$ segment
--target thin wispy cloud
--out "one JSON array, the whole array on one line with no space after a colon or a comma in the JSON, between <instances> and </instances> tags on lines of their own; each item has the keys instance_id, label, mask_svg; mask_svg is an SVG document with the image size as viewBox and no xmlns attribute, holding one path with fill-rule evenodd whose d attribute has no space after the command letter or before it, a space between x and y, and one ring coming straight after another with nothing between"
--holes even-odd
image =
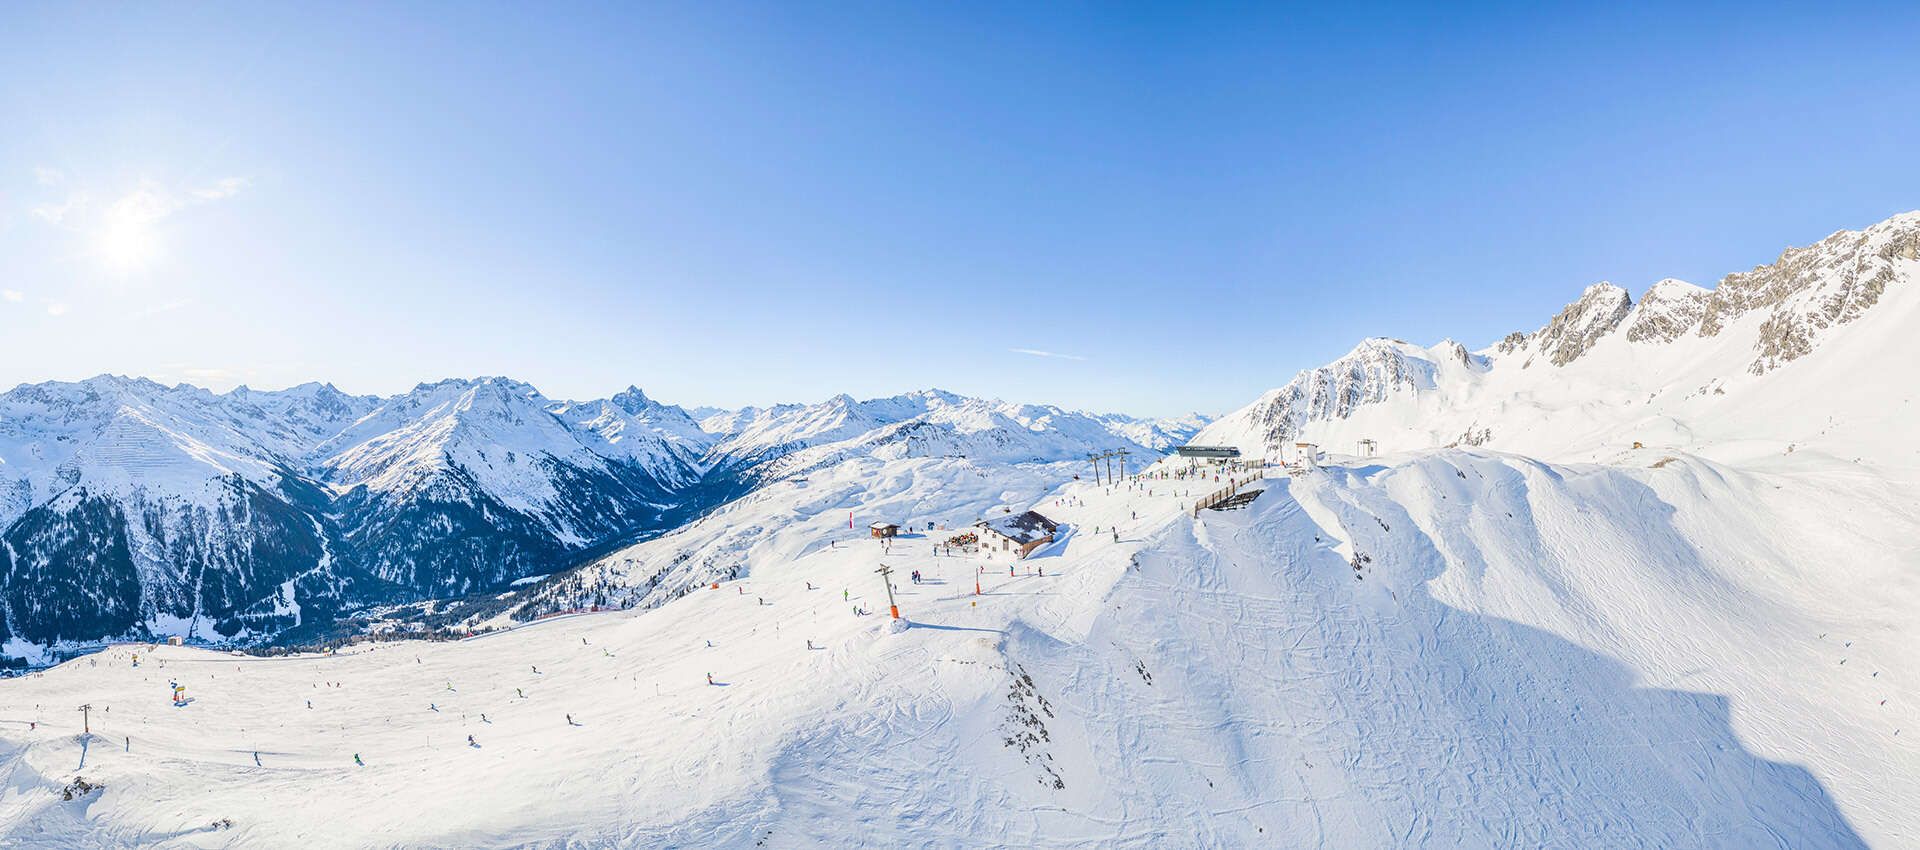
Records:
<instances>
[{"instance_id":1,"label":"thin wispy cloud","mask_svg":"<svg viewBox=\"0 0 1920 850\"><path fill-rule=\"evenodd\" d=\"M75 194L60 202L43 204L32 207L30 211L33 216L56 226L65 224L69 217L86 207L87 199L84 194Z\"/></svg>"},{"instance_id":2,"label":"thin wispy cloud","mask_svg":"<svg viewBox=\"0 0 1920 850\"><path fill-rule=\"evenodd\" d=\"M69 310L68 305L62 302L48 302L45 307L45 311L47 315L56 317L65 315Z\"/></svg>"},{"instance_id":3,"label":"thin wispy cloud","mask_svg":"<svg viewBox=\"0 0 1920 850\"><path fill-rule=\"evenodd\" d=\"M147 226L155 224L187 208L234 197L248 187L248 180L240 177L226 177L205 185L182 189L171 187L151 178L142 178L131 190L113 197L109 203L96 204L91 193L76 188L63 199L33 206L30 211L35 217L54 225L85 229L92 226ZM65 183L65 176L54 169L36 169L37 181L43 186L55 186Z\"/></svg>"},{"instance_id":4,"label":"thin wispy cloud","mask_svg":"<svg viewBox=\"0 0 1920 850\"><path fill-rule=\"evenodd\" d=\"M39 186L54 186L64 181L66 175L60 169L42 166L33 168L36 182Z\"/></svg>"},{"instance_id":5,"label":"thin wispy cloud","mask_svg":"<svg viewBox=\"0 0 1920 850\"><path fill-rule=\"evenodd\" d=\"M1010 352L1036 357L1077 361L1084 361L1088 358L1082 356L1035 349L1021 348L1010 348Z\"/></svg>"},{"instance_id":6,"label":"thin wispy cloud","mask_svg":"<svg viewBox=\"0 0 1920 850\"><path fill-rule=\"evenodd\" d=\"M25 299L25 294L17 290L5 289L7 290L0 290L0 300L12 303L22 303Z\"/></svg>"},{"instance_id":7,"label":"thin wispy cloud","mask_svg":"<svg viewBox=\"0 0 1920 850\"><path fill-rule=\"evenodd\" d=\"M212 185L193 190L193 196L201 200L218 200L232 197L237 194L248 184L244 178L234 177L222 178Z\"/></svg>"},{"instance_id":8,"label":"thin wispy cloud","mask_svg":"<svg viewBox=\"0 0 1920 850\"><path fill-rule=\"evenodd\" d=\"M142 178L130 188L122 186L107 190L71 184L64 175L38 174L43 186L56 186L66 197L34 206L29 211L36 218L83 241L104 268L120 275L133 275L150 269L165 253L163 222L185 210L202 205L224 202L245 190L249 181L240 177L227 177L196 186L169 185L151 178Z\"/></svg>"},{"instance_id":9,"label":"thin wispy cloud","mask_svg":"<svg viewBox=\"0 0 1920 850\"><path fill-rule=\"evenodd\" d=\"M176 311L195 304L194 299L182 299L163 303L133 312L127 316L131 319L142 319Z\"/></svg>"}]
</instances>

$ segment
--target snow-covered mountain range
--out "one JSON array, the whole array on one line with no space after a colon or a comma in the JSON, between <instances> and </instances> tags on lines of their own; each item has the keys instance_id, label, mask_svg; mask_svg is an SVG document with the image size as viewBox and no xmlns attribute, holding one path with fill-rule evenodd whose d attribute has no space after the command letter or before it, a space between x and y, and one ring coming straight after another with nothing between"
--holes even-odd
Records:
<instances>
[{"instance_id":1,"label":"snow-covered mountain range","mask_svg":"<svg viewBox=\"0 0 1920 850\"><path fill-rule=\"evenodd\" d=\"M1919 320L1920 211L1785 252L1775 264L1728 276L1713 291L1672 279L1656 282L1636 303L1622 287L1598 282L1533 333L1515 333L1477 352L1449 339L1429 348L1386 338L1367 339L1334 363L1301 372L1289 383L1212 422L1107 424L1059 411L918 393L861 403L842 396L821 405L721 412L702 421L750 491L764 488L668 535L619 550L520 594L523 616L594 604L659 605L763 558L800 555L774 533L804 521L816 536L834 533L833 518L847 512L909 520L964 521L1038 493L1042 481L976 466L1001 460L1070 461L1115 429L1157 449L1182 442L1239 446L1247 456L1289 460L1302 440L1338 454L1484 447L1561 460L1655 461L1681 450L1734 462L1795 451L1910 453L1911 428L1893 412L1910 409L1911 389L1848 379L1920 351L1906 342ZM933 510L925 491L965 492L958 478L1003 480L1002 498L950 498ZM1030 433L1002 420L1055 431L1045 446L1026 447ZM887 465L889 459L966 457L966 461Z\"/></svg>"},{"instance_id":2,"label":"snow-covered mountain range","mask_svg":"<svg viewBox=\"0 0 1920 850\"><path fill-rule=\"evenodd\" d=\"M1256 456L1287 457L1301 440L1338 453L1356 453L1362 440L1373 440L1380 451L1474 445L1561 459L1603 460L1638 443L1650 447L1683 446L1720 457L1824 448L1853 457L1862 450L1901 451L1912 430L1888 426L1906 406L1909 382L1872 379L1873 374L1900 369L1920 304L1911 291L1920 272L1920 213L1912 211L1859 231L1840 231L1809 247L1789 249L1773 264L1726 276L1711 290L1673 279L1655 282L1637 302L1620 286L1598 282L1534 332L1515 332L1479 351L1450 340L1428 347L1386 338L1367 339L1335 362L1308 371L1206 427L1194 441L1235 445Z\"/></svg>"},{"instance_id":3,"label":"snow-covered mountain range","mask_svg":"<svg viewBox=\"0 0 1920 850\"><path fill-rule=\"evenodd\" d=\"M348 606L465 594L558 569L590 548L673 527L685 518L826 456L966 454L1003 462L1050 460L1113 448L1151 451L1181 441L1198 422L1166 423L969 399L934 390L859 403L850 398L709 416L707 428L679 407L656 402L634 387L603 401L558 401L505 377L439 381L390 398L356 396L317 383L269 393L242 388L226 394L106 375L83 382L24 385L0 396L0 637L14 657L38 657L38 647L149 634L180 634L205 639L270 637L301 627L320 627Z\"/></svg>"},{"instance_id":4,"label":"snow-covered mountain range","mask_svg":"<svg viewBox=\"0 0 1920 850\"><path fill-rule=\"evenodd\" d=\"M426 517L409 527L432 534L461 516L509 515L559 549L656 507L591 509L599 490L652 481L662 506L712 500L666 533L591 553L559 574L490 592L498 608L468 622L506 628L453 642L359 643L337 652L242 659L203 648L121 644L0 685L0 831L26 846L1907 847L1920 834L1920 431L1908 365L1920 362L1920 213L1788 253L1710 290L1662 280L1640 298L1597 284L1537 330L1479 349L1373 339L1189 437L1280 456L1308 439L1330 450L1317 467L1241 471L1239 502L1195 510L1234 473L1159 459L1136 480L1091 480L1086 451L1130 446L1145 459L1201 424L1134 421L926 393L700 414L653 407L636 390L606 402L538 401L507 381L423 387L404 401L299 392L226 396L143 386L58 414L76 385L16 389L0 451L18 494L6 541L61 541L81 576L102 551L118 557L112 522L94 518L155 502L139 482L168 480L186 515L317 521L309 547L333 565L296 575L293 605L317 605L422 575L359 559L385 526L358 518L361 500ZM1056 539L1023 561L941 545L973 521L1036 509L1060 524ZM114 706L78 736L73 706ZM176 706L154 691L168 678L189 686ZM866 532L875 520L904 526L884 543Z\"/></svg>"}]
</instances>

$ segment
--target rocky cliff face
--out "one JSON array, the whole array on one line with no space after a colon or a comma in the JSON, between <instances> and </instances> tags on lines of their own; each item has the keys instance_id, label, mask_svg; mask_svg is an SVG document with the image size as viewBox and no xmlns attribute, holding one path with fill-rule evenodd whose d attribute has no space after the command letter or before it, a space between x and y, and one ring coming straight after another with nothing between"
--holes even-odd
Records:
<instances>
[{"instance_id":1,"label":"rocky cliff face","mask_svg":"<svg viewBox=\"0 0 1920 850\"><path fill-rule=\"evenodd\" d=\"M1746 272L1727 275L1707 298L1697 332L1702 336L1716 336L1742 316L1761 311L1766 313L1749 371L1756 376L1811 352L1819 340L1830 328L1856 320L1878 302L1887 289L1899 281L1900 263L1920 259L1920 211L1895 217L1863 231L1841 231L1810 247L1787 249L1775 263Z\"/></svg>"},{"instance_id":2,"label":"rocky cliff face","mask_svg":"<svg viewBox=\"0 0 1920 850\"><path fill-rule=\"evenodd\" d=\"M1382 402L1399 393L1412 393L1435 386L1440 362L1456 363L1465 368L1482 368L1484 358L1477 358L1456 342L1448 341L1431 351L1392 339L1375 338L1362 341L1354 350L1330 364L1302 372L1286 385L1268 392L1248 408L1222 419L1250 423L1251 427L1240 429L1247 434L1229 439L1224 432L1234 425L1210 426L1197 435L1196 442L1245 442L1250 435L1258 445L1246 447L1257 455L1265 455L1284 450L1298 436L1306 421L1347 418L1362 406Z\"/></svg>"},{"instance_id":3,"label":"rocky cliff face","mask_svg":"<svg viewBox=\"0 0 1920 850\"><path fill-rule=\"evenodd\" d=\"M1597 342L1618 327L1632 307L1631 298L1625 289L1603 282L1588 287L1579 299L1566 307L1545 326L1530 336L1522 348L1538 353L1554 366L1564 366L1588 352ZM1522 363L1522 369L1533 364L1532 357Z\"/></svg>"},{"instance_id":4,"label":"rocky cliff face","mask_svg":"<svg viewBox=\"0 0 1920 850\"><path fill-rule=\"evenodd\" d=\"M1626 323L1628 340L1639 343L1662 343L1671 342L1698 325L1704 316L1711 295L1710 291L1676 279L1665 279L1655 284L1634 307Z\"/></svg>"}]
</instances>

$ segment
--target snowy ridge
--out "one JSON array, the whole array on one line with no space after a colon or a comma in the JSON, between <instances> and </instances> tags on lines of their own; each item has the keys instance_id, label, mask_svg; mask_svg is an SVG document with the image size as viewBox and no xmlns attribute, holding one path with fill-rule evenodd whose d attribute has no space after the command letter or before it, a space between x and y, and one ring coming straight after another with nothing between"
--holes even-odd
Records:
<instances>
[{"instance_id":1,"label":"snowy ridge","mask_svg":"<svg viewBox=\"0 0 1920 850\"><path fill-rule=\"evenodd\" d=\"M1055 407L973 399L938 389L863 401L842 395L819 405L742 412L719 422L744 429L717 444L714 453L733 452L739 480L754 483L749 493L681 530L624 549L543 583L520 604L520 617L589 604L660 604L720 578L737 578L751 554L786 550L771 537L800 527L832 535L846 512L887 512L884 517L905 527L932 521L966 525L993 508L1038 495L1039 482L1089 472L1088 455L1125 448L1135 469L1161 457L1170 445L1182 445L1207 418L1194 414L1173 420L1142 420L1119 414L1076 413ZM993 497L944 497L932 494L943 479L962 494L974 480L1001 484ZM798 517L781 507L775 516L756 516L755 510L779 503L797 487L809 493ZM909 503L894 501L900 486L920 494Z\"/></svg>"},{"instance_id":2,"label":"snowy ridge","mask_svg":"<svg viewBox=\"0 0 1920 850\"><path fill-rule=\"evenodd\" d=\"M977 446L989 452L999 451L992 445L1013 446L1000 454L1008 461L1058 460L1095 447L1130 447L1161 452L1184 441L1206 419L1196 414L1169 420L1142 419L1116 414L1094 414L1055 407L970 398L933 389L862 401L844 394L815 405L784 405L768 408L747 408L710 417L701 426L721 436L709 453L734 465L749 466L804 449L863 438L869 444L885 440L876 431L915 422L929 423L960 436L999 432L1004 436ZM965 446L955 444L950 451L964 454ZM1028 432L1034 439L1020 439L1019 432Z\"/></svg>"},{"instance_id":3,"label":"snowy ridge","mask_svg":"<svg viewBox=\"0 0 1920 850\"><path fill-rule=\"evenodd\" d=\"M938 389L861 402L842 396L819 405L751 411L726 423L752 422L739 434L718 443L715 452L734 451L738 478L752 484L749 492L683 529L615 552L594 563L554 577L521 600L520 616L589 605L657 605L720 578L738 577L752 554L789 551L773 539L800 520L783 501L803 490L805 526L831 536L847 512L882 512L882 518L909 526L928 522L966 524L995 508L1038 495L1042 482L1086 473L1088 454L1125 449L1135 470L1164 456L1166 447L1185 443L1205 417L1155 420L1067 411L1057 407L965 398ZM939 494L967 492L978 481L998 484L990 498ZM915 494L909 502L899 501L904 491ZM772 505L773 516L757 514Z\"/></svg>"},{"instance_id":4,"label":"snowy ridge","mask_svg":"<svg viewBox=\"0 0 1920 850\"><path fill-rule=\"evenodd\" d=\"M1912 589L1891 580L1913 563L1896 541L1915 532L1915 517L1890 506L1833 526L1805 506L1858 498L1846 469L1818 457L1759 474L1685 457L1658 469L1547 464L1512 456L1456 450L1272 481L1248 509L1189 517L1173 482L1113 490L1034 465L977 467L955 458L870 459L858 475L788 482L736 503L736 527L789 515L742 558L744 578L682 595L656 608L562 617L454 644L376 644L329 657L238 659L194 649L119 647L1 687L0 738L16 767L7 829L46 846L166 842L187 824L232 823L194 836L214 846L294 847L316 835L354 846L941 845L1179 847L1588 845L1898 847L1920 824L1904 801L1920 793L1920 751L1895 732L1920 720ZM1014 468L1039 473L1019 501L1077 529L1121 527L1120 536L1081 533L1008 576L1005 562L928 556L933 536L815 546L855 489L886 500L856 518L964 516L996 499ZM81 745L31 705L113 704L93 721L102 741L83 774L110 794L78 807L40 790L71 781ZM873 570L883 563L925 574L895 588L909 628L851 611L885 606ZM194 703L179 710L150 695L169 676L188 684Z\"/></svg>"},{"instance_id":5,"label":"snowy ridge","mask_svg":"<svg viewBox=\"0 0 1920 850\"><path fill-rule=\"evenodd\" d=\"M437 497L458 500L466 495L445 489L451 470L459 469L461 483L509 509L545 519L554 534L571 545L580 545L596 534L596 530L576 527L565 514L562 485L552 470L555 464L604 474L615 461L639 464L672 484L685 485L695 477L683 454L633 420L608 422L604 405L600 417L573 424L558 412L575 409L552 403L527 384L495 378L472 381L446 381L426 386L388 402L318 448L327 482L342 488L363 486L379 494L411 493L439 487Z\"/></svg>"},{"instance_id":6,"label":"snowy ridge","mask_svg":"<svg viewBox=\"0 0 1920 850\"><path fill-rule=\"evenodd\" d=\"M0 533L20 555L0 561L0 596L15 595L11 615L0 609L0 640L27 635L15 656L43 660L45 647L110 637L179 632L202 638L257 639L289 627L321 624L342 606L460 595L566 567L578 551L660 531L762 484L856 457L970 456L981 462L1049 462L1119 447L1148 453L1189 436L1194 420L1157 421L976 400L933 389L862 402L843 395L818 404L742 410L712 434L683 409L654 401L634 386L606 400L553 401L526 383L500 378L439 380L387 399L351 395L320 383L267 393L242 387L226 394L106 376L77 384L30 384L0 396ZM91 575L82 583L29 579L45 571ZM69 526L82 528L89 547L67 546ZM111 568L90 574L76 566L104 556Z\"/></svg>"},{"instance_id":7,"label":"snowy ridge","mask_svg":"<svg viewBox=\"0 0 1920 850\"><path fill-rule=\"evenodd\" d=\"M1689 446L1727 459L1831 444L1834 451L1888 456L1904 450L1905 432L1888 428L1885 412L1911 395L1902 385L1860 379L1916 355L1910 332L1920 300L1913 282L1920 273L1920 213L1905 213L1862 231L1842 231L1808 248L1790 249L1775 264L1728 276L1712 291L1671 279L1658 282L1635 304L1620 287L1598 283L1537 331L1513 334L1485 351L1470 354L1448 342L1432 349L1373 339L1331 365L1300 373L1293 381L1203 429L1196 442L1233 444L1257 456L1284 456L1296 440L1315 442L1337 452L1353 452L1364 438L1389 451L1452 446L1489 446L1551 458L1604 460L1636 444ZM1851 434L1835 434L1834 423L1845 423Z\"/></svg>"},{"instance_id":8,"label":"snowy ridge","mask_svg":"<svg viewBox=\"0 0 1920 850\"><path fill-rule=\"evenodd\" d=\"M364 644L326 655L245 659L189 647L118 646L0 685L0 831L24 846L431 846L607 848L641 846L1403 847L1410 846L1901 847L1920 834L1920 586L1920 453L1907 363L1920 362L1917 215L1829 239L1708 290L1663 280L1637 301L1598 285L1538 329L1483 351L1374 338L1201 430L926 392L699 416L706 443L666 413L545 400L511 381L428 388L314 457L344 457L354 488L337 499L299 472L273 472L290 503L364 508L369 519L343 531L307 525L317 551L287 563L335 563L371 536L408 542L446 524L460 532L380 562L415 567L464 544L538 538L551 510L573 529L593 524L597 489L635 486L607 451L641 421L703 469L694 490L738 488L690 523L544 578L525 548L469 551L507 611L471 625L506 627L459 642ZM76 577L73 556L140 547L76 465L54 508L33 503L0 541L0 556L35 587ZM1151 459L1150 435L1271 452L1302 438L1332 450L1316 469L1274 469L1220 511L1192 507L1222 485L1216 472L1162 459L1136 482L1091 481L1085 451L1126 446ZM152 414L156 444L209 470L268 521L279 502L223 459L242 445ZM1029 510L1060 524L1055 542L1024 561L944 545L971 524ZM258 595L253 619L327 615L305 572ZM61 610L90 609L126 595L103 583L53 600ZM434 481L416 508L369 482ZM100 705L91 741L74 736L72 705ZM50 470L78 451L42 445L21 463ZM523 440L539 460L504 459L500 439ZM169 677L190 686L183 708L159 698ZM34 411L82 436L107 426ZM0 591L0 612L17 621L18 582ZM885 542L866 532L878 520L902 526ZM546 468L559 498L548 502L533 471ZM1385 453L1352 458L1363 438Z\"/></svg>"},{"instance_id":9,"label":"snowy ridge","mask_svg":"<svg viewBox=\"0 0 1920 850\"><path fill-rule=\"evenodd\" d=\"M104 375L84 382L26 385L0 395L0 533L9 553L0 560L0 639L14 658L43 659L46 648L118 636L177 633L208 639L253 639L324 620L351 602L387 601L504 581L546 565L589 543L659 525L681 491L700 479L694 459L705 443L685 431L691 420L632 391L575 422L563 414L594 405L555 405L524 384L495 379L439 382L391 399L353 396L319 383L266 393L242 387L225 394ZM479 543L441 544L479 536Z\"/></svg>"}]
</instances>

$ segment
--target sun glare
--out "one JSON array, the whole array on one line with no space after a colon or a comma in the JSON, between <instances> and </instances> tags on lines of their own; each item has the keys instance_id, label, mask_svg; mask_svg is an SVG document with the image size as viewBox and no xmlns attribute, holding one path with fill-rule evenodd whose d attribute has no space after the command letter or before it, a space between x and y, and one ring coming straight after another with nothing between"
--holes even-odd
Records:
<instances>
[{"instance_id":1,"label":"sun glare","mask_svg":"<svg viewBox=\"0 0 1920 850\"><path fill-rule=\"evenodd\" d=\"M161 247L156 225L169 212L167 199L154 186L143 184L138 190L120 199L107 208L93 237L93 248L100 262L110 271L120 274L132 274L148 269L158 257Z\"/></svg>"},{"instance_id":2,"label":"sun glare","mask_svg":"<svg viewBox=\"0 0 1920 850\"><path fill-rule=\"evenodd\" d=\"M111 271L121 274L129 274L141 271L150 266L158 254L158 238L151 223L130 216L107 222L96 235L94 248L101 262Z\"/></svg>"}]
</instances>

